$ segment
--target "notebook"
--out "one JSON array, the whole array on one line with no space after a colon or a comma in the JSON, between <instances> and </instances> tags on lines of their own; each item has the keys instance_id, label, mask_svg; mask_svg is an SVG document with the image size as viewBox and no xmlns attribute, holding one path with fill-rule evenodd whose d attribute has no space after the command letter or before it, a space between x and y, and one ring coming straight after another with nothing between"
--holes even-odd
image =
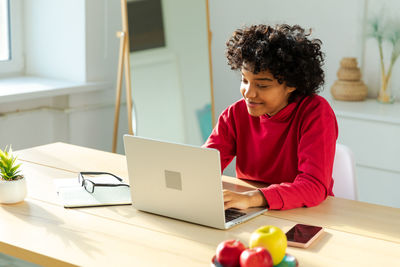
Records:
<instances>
[{"instance_id":1,"label":"notebook","mask_svg":"<svg viewBox=\"0 0 400 267\"><path fill-rule=\"evenodd\" d=\"M88 192L78 183L78 179L76 177L74 178L54 179L54 184L56 188L56 191L63 206L67 208L84 207L98 206L117 205L128 205L132 203L131 198L130 191L129 187L124 186L110 187L96 187L93 193ZM106 178L96 177L96 183L116 183L115 180L110 180Z\"/></svg>"},{"instance_id":2,"label":"notebook","mask_svg":"<svg viewBox=\"0 0 400 267\"><path fill-rule=\"evenodd\" d=\"M226 229L250 219L265 212L267 208L253 208L245 210L232 210L230 215L226 214L224 207L223 193L219 151L214 149L154 140L130 135L124 135L124 143L128 169L129 180L133 204L136 209L190 222L221 229ZM228 216L231 220L227 220Z\"/></svg>"}]
</instances>

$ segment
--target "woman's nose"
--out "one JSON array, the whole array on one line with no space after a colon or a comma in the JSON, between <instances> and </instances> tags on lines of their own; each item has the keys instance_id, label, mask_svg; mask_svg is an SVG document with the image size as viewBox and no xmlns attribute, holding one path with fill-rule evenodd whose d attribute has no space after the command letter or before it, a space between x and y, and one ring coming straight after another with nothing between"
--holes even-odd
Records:
<instances>
[{"instance_id":1,"label":"woman's nose","mask_svg":"<svg viewBox=\"0 0 400 267\"><path fill-rule=\"evenodd\" d=\"M249 98L254 98L256 94L254 93L256 93L252 85L248 84L247 84L243 86L244 94L243 92L244 97Z\"/></svg>"}]
</instances>

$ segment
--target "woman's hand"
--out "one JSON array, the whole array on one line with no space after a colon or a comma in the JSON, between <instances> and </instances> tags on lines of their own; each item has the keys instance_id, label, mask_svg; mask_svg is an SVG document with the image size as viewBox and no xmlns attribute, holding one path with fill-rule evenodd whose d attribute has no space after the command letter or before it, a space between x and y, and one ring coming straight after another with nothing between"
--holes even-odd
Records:
<instances>
[{"instance_id":1,"label":"woman's hand","mask_svg":"<svg viewBox=\"0 0 400 267\"><path fill-rule=\"evenodd\" d=\"M240 192L240 193L227 190L223 190L224 200L224 208L226 209L230 208L245 209L252 207L256 207L265 206L267 205L267 202L264 197L262 193L258 190L244 192Z\"/></svg>"}]
</instances>

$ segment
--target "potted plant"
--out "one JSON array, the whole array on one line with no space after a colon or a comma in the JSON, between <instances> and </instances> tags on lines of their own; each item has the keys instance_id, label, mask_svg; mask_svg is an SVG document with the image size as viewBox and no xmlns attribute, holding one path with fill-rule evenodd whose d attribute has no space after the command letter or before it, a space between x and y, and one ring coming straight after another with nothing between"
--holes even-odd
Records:
<instances>
[{"instance_id":1,"label":"potted plant","mask_svg":"<svg viewBox=\"0 0 400 267\"><path fill-rule=\"evenodd\" d=\"M7 203L5 204L17 203L23 201L26 196L27 191L26 186L26 181L25 177L21 173L20 168L21 164L17 164L16 161L17 158L13 155L11 147L7 148L7 147L3 150L0 149L0 203Z\"/></svg>"},{"instance_id":2,"label":"potted plant","mask_svg":"<svg viewBox=\"0 0 400 267\"><path fill-rule=\"evenodd\" d=\"M385 19L383 15L381 16L376 16L369 20L369 37L375 38L377 40L379 52L380 59L381 79L381 87L378 96L378 101L385 103L392 103L394 99L389 89L390 79L391 81L393 67L400 55L400 21L392 19ZM389 65L388 69L386 69L384 57L384 47L388 49L387 45L391 45L391 51Z\"/></svg>"}]
</instances>

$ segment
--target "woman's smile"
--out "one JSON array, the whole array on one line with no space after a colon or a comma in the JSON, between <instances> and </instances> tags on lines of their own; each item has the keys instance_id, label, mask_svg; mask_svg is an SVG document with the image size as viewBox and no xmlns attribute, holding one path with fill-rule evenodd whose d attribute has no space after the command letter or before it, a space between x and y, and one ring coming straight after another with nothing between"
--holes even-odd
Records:
<instances>
[{"instance_id":1,"label":"woman's smile","mask_svg":"<svg viewBox=\"0 0 400 267\"><path fill-rule=\"evenodd\" d=\"M256 108L261 106L262 104L263 106L263 103L259 101L247 100L246 99L246 103L249 109L250 108Z\"/></svg>"}]
</instances>

